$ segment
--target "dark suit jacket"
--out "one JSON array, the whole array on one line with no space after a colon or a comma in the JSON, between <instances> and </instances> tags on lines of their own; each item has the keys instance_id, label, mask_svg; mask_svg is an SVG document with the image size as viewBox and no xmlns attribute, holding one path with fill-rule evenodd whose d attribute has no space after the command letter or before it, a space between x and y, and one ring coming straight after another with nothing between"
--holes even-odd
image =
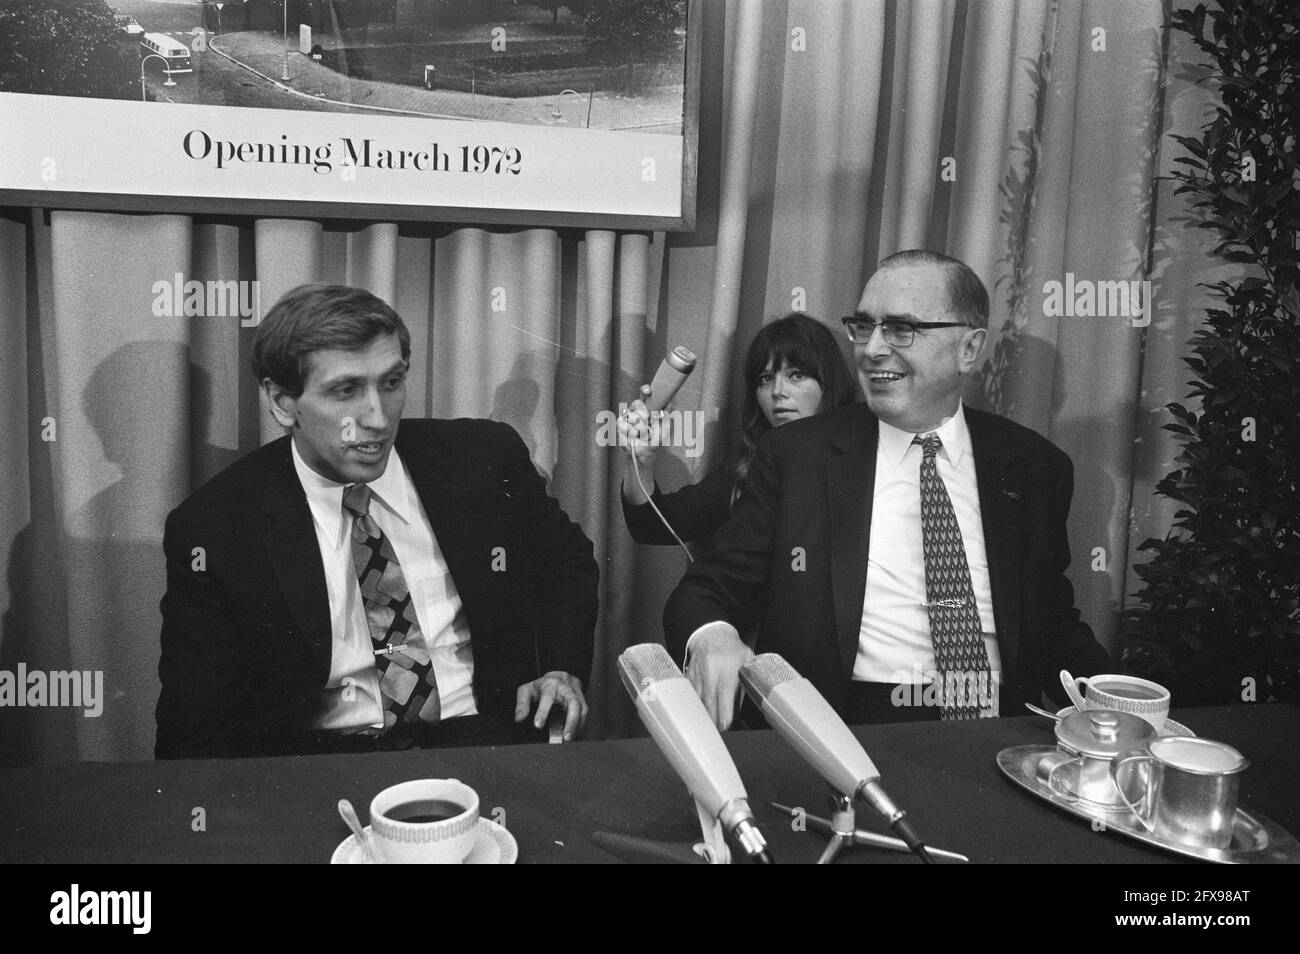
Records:
<instances>
[{"instance_id":1,"label":"dark suit jacket","mask_svg":"<svg viewBox=\"0 0 1300 954\"><path fill-rule=\"evenodd\" d=\"M250 453L193 494L168 516L164 540L169 585L161 603L163 617L156 750L157 757L245 756L320 751L324 743L309 727L329 674L332 640L325 575L308 502L293 466L288 436ZM395 443L420 497L467 613L474 657L474 691L479 712L512 717L517 687L551 670L564 670L586 681L590 674L597 607L597 570L590 541L549 496L519 436L508 425L481 420L403 420Z\"/></svg>"},{"instance_id":2,"label":"dark suit jacket","mask_svg":"<svg viewBox=\"0 0 1300 954\"><path fill-rule=\"evenodd\" d=\"M717 533L715 549L695 562L667 602L663 621L669 649L680 658L691 633L707 622L726 619L743 632L758 617L757 652L779 652L842 713L856 656L866 583L879 423L864 403L774 428L761 441L745 490L729 522ZM1089 673L1108 670L1109 660L1074 606L1073 589L1065 574L1070 558L1065 524L1072 494L1072 462L1046 439L1004 418L965 408L974 457L1004 685L1003 707L1039 700L1041 689L1059 688L1058 669Z\"/></svg>"},{"instance_id":3,"label":"dark suit jacket","mask_svg":"<svg viewBox=\"0 0 1300 954\"><path fill-rule=\"evenodd\" d=\"M701 540L712 535L730 516L734 466L721 466L713 468L699 483L686 485L676 491L665 494L656 486L651 499L683 541ZM634 541L643 544L678 545L649 503L631 505L620 494L625 522Z\"/></svg>"}]
</instances>

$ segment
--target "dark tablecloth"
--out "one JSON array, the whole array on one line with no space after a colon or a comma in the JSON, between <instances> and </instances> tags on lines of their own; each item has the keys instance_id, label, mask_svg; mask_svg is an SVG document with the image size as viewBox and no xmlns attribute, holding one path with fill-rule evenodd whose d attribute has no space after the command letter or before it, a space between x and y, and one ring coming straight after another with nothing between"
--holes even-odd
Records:
<instances>
[{"instance_id":1,"label":"dark tablecloth","mask_svg":"<svg viewBox=\"0 0 1300 954\"><path fill-rule=\"evenodd\" d=\"M598 829L675 843L699 840L698 820L686 790L650 739L240 760L70 764L0 771L0 862L326 862L348 832L335 810L339 797L350 797L365 820L372 796L389 784L420 777L456 777L479 790L482 814L505 824L519 842L521 863L615 862L621 860L590 841ZM1092 827L1018 788L1002 775L995 762L998 750L1015 745L1054 743L1051 724L1043 718L1021 717L966 723L916 723L855 729L882 773L883 784L931 845L967 853L973 862L1063 862L1158 863L1185 859ZM1177 710L1172 715L1202 736L1234 744L1253 761L1242 780L1241 804L1300 834L1300 709L1285 704ZM795 829L790 819L768 806L771 799L826 815L826 786L773 731L728 733L725 738L747 786L752 806L778 862L814 862L825 836ZM849 861L917 863L914 857L872 849L855 849ZM858 808L860 825L886 831L866 808Z\"/></svg>"}]
</instances>

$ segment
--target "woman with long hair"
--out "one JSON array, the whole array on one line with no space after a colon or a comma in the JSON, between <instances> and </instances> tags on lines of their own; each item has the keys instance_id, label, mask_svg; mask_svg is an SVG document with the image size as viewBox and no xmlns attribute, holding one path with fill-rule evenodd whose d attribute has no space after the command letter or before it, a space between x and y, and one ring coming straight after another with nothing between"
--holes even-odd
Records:
<instances>
[{"instance_id":1,"label":"woman with long hair","mask_svg":"<svg viewBox=\"0 0 1300 954\"><path fill-rule=\"evenodd\" d=\"M714 533L729 517L732 507L742 494L759 439L771 428L851 403L857 399L857 387L834 335L822 323L804 313L794 313L763 326L751 341L744 364L745 394L742 415L742 448L737 460L716 468L697 483L665 495L654 485L653 462L660 444L659 419L649 414L643 400L649 388L642 387L642 398L633 402L618 423L619 446L624 447L622 497L625 520L634 539L639 543L662 544L701 539ZM671 532L654 511L655 506L672 528Z\"/></svg>"}]
</instances>

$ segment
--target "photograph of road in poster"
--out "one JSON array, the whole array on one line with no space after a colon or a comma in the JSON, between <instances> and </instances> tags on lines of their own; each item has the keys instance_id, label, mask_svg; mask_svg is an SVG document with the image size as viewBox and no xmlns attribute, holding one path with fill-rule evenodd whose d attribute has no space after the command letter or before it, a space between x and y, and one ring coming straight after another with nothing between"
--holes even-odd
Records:
<instances>
[{"instance_id":1,"label":"photograph of road in poster","mask_svg":"<svg viewBox=\"0 0 1300 954\"><path fill-rule=\"evenodd\" d=\"M0 163L0 189L70 190L46 169L38 182L21 158L41 163L60 151L69 165L69 122L82 129L85 152L135 151L134 164L156 170L161 193L209 195L192 176L197 164L242 171L249 190L217 188L216 194L308 201L425 204L390 181L383 196L348 187L349 175L401 165L421 171L519 176L529 164L536 174L547 148L562 142L571 174L582 170L573 159L629 144L628 162L655 159L654 179L662 184L659 160L681 155L687 115L687 3L682 0L536 0L4 0L0 16L0 125L34 148ZM520 129L510 136L448 134L419 120L619 134L621 138L535 139ZM335 193L295 176L290 186L276 165L306 168L317 181L337 173L343 187ZM115 191L76 162L81 194ZM387 135L366 135L342 117L382 117ZM287 111L330 115L306 127L283 117ZM638 144L645 134L673 140L648 151ZM617 212L614 205L588 210L603 214ZM670 218L682 216L680 208L662 210ZM165 136L161 155L151 151ZM214 119L213 108L230 112Z\"/></svg>"}]
</instances>

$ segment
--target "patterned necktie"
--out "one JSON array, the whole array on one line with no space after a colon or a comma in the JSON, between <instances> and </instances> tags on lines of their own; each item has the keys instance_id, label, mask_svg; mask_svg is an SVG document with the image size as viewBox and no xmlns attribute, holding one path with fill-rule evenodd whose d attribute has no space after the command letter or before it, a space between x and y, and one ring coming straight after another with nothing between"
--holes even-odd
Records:
<instances>
[{"instance_id":1,"label":"patterned necktie","mask_svg":"<svg viewBox=\"0 0 1300 954\"><path fill-rule=\"evenodd\" d=\"M345 487L342 505L355 516L351 535L353 556L375 652L375 664L380 677L380 689L385 711L385 733L399 723L438 723L441 710L439 692L428 652L419 643L420 628L400 564L390 542L369 513L372 492L365 483Z\"/></svg>"},{"instance_id":2,"label":"patterned necktie","mask_svg":"<svg viewBox=\"0 0 1300 954\"><path fill-rule=\"evenodd\" d=\"M974 719L980 716L979 694L992 692L990 667L962 536L950 498L936 467L936 456L942 442L934 433L914 438L913 442L923 447L923 457L920 467L921 513L927 604L934 655L941 680L941 715L943 719Z\"/></svg>"}]
</instances>

